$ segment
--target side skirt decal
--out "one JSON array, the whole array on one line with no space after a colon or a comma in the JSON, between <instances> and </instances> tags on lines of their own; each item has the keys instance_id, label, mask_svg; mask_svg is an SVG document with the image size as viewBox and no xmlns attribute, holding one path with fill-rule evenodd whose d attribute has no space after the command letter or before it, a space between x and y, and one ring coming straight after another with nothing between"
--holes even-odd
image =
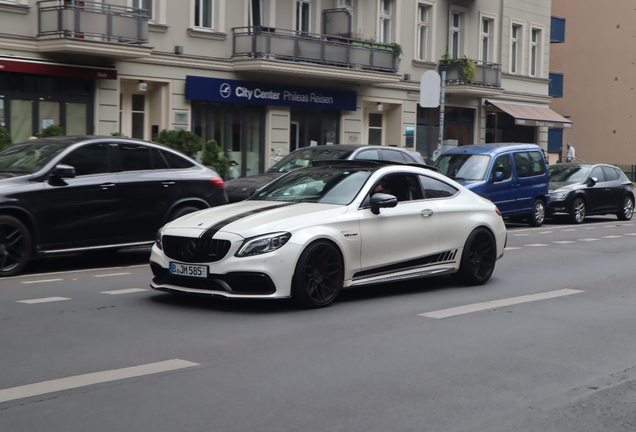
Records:
<instances>
[{"instance_id":1,"label":"side skirt decal","mask_svg":"<svg viewBox=\"0 0 636 432\"><path fill-rule=\"evenodd\" d=\"M382 276L387 276L399 272L438 265L445 263L455 263L455 259L458 250L455 249L428 256L386 266L376 268L359 272L353 275L353 282L355 283L359 280Z\"/></svg>"}]
</instances>

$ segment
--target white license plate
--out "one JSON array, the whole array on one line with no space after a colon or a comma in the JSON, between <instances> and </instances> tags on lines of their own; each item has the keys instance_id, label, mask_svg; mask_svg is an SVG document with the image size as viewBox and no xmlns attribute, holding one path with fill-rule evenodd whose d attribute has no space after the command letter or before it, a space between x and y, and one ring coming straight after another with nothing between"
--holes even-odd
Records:
<instances>
[{"instance_id":1,"label":"white license plate","mask_svg":"<svg viewBox=\"0 0 636 432\"><path fill-rule=\"evenodd\" d=\"M194 265L178 263L174 262L170 262L170 274L181 276L195 277L204 278L208 278L208 266L200 265Z\"/></svg>"}]
</instances>

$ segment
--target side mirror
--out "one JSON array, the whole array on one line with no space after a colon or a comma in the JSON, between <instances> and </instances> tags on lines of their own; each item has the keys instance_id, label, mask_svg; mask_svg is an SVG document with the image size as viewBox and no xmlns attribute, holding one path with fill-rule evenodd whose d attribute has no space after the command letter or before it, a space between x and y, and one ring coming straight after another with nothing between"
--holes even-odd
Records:
<instances>
[{"instance_id":1,"label":"side mirror","mask_svg":"<svg viewBox=\"0 0 636 432\"><path fill-rule=\"evenodd\" d=\"M494 183L499 182L503 180L503 172L499 171L495 171L497 172L494 172L491 178L491 182Z\"/></svg>"},{"instance_id":2,"label":"side mirror","mask_svg":"<svg viewBox=\"0 0 636 432\"><path fill-rule=\"evenodd\" d=\"M57 178L61 179L68 178L72 178L76 177L76 175L74 167L69 165L61 164L56 165L56 166L51 173L51 175Z\"/></svg>"},{"instance_id":3,"label":"side mirror","mask_svg":"<svg viewBox=\"0 0 636 432\"><path fill-rule=\"evenodd\" d=\"M380 193L376 193L370 197L370 205L372 213L378 215L380 212L380 208L389 208L396 207L398 202L396 197L392 195Z\"/></svg>"},{"instance_id":4,"label":"side mirror","mask_svg":"<svg viewBox=\"0 0 636 432\"><path fill-rule=\"evenodd\" d=\"M590 187L591 187L595 186L598 181L598 178L594 177L590 177L586 182L586 184Z\"/></svg>"}]
</instances>

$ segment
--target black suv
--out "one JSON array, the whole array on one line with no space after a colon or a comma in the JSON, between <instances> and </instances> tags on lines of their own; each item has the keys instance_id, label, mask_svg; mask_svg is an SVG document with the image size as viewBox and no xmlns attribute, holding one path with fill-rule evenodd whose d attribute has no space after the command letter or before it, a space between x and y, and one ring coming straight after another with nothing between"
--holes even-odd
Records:
<instances>
[{"instance_id":1,"label":"black suv","mask_svg":"<svg viewBox=\"0 0 636 432\"><path fill-rule=\"evenodd\" d=\"M73 136L36 139L12 145L0 152L0 276L12 276L23 270L29 258L36 255L138 246L152 243L159 228L168 221L197 210L227 203L223 179L212 169L204 166L167 147L139 140L102 136Z\"/></svg>"}]
</instances>

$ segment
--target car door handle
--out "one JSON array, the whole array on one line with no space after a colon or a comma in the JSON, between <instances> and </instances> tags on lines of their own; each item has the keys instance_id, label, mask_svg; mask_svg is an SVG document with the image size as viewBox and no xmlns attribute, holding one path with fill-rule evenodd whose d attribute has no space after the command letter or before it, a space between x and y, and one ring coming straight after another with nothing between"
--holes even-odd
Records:
<instances>
[{"instance_id":1,"label":"car door handle","mask_svg":"<svg viewBox=\"0 0 636 432\"><path fill-rule=\"evenodd\" d=\"M420 212L420 213L422 217L429 217L433 215L433 210L429 209L425 209Z\"/></svg>"},{"instance_id":2,"label":"car door handle","mask_svg":"<svg viewBox=\"0 0 636 432\"><path fill-rule=\"evenodd\" d=\"M167 182L162 182L163 187L167 187L166 188L170 186L175 184L175 182L173 181L165 181Z\"/></svg>"},{"instance_id":3,"label":"car door handle","mask_svg":"<svg viewBox=\"0 0 636 432\"><path fill-rule=\"evenodd\" d=\"M115 187L115 183L105 183L100 185L100 188L104 189L104 190Z\"/></svg>"}]
</instances>

